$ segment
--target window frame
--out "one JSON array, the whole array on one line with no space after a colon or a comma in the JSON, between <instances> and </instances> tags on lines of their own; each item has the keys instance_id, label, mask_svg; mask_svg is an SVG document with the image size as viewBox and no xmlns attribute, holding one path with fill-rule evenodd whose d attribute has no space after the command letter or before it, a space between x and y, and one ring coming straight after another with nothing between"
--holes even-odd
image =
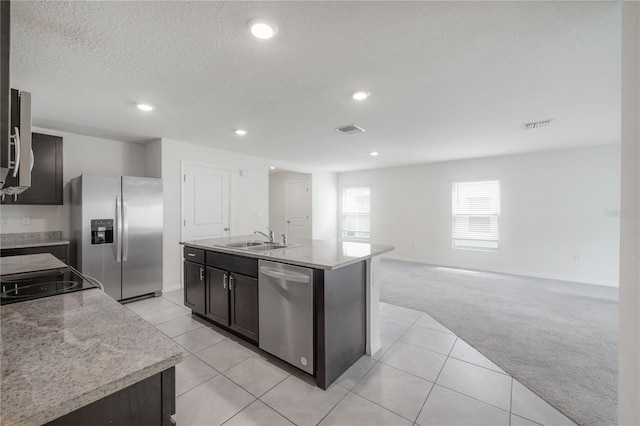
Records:
<instances>
[{"instance_id":1,"label":"window frame","mask_svg":"<svg viewBox=\"0 0 640 426\"><path fill-rule=\"evenodd\" d=\"M371 185L351 185L342 187L342 193L340 211L340 228L339 233L341 241L354 242L371 242ZM369 210L368 214L369 220L369 225L367 233L369 237L346 236L346 232L364 232L366 231L349 230L345 229L346 217L349 214L353 215L363 214L359 212L345 212L346 200L347 191L356 189L365 189L369 190Z\"/></svg>"},{"instance_id":2,"label":"window frame","mask_svg":"<svg viewBox=\"0 0 640 426\"><path fill-rule=\"evenodd\" d=\"M499 252L502 247L501 222L502 222L502 179L494 178L478 179L457 180L451 182L451 245L452 249L461 250L467 250L491 252ZM466 213L456 213L456 196L461 184L481 184L479 183L497 184L497 195L492 196L487 211L473 214L470 210ZM475 218L488 219L488 229L495 225L495 238L488 238L486 239L478 238L479 230L482 226L478 227L478 224L472 225L470 220ZM463 238L459 233L459 223L456 218L467 218L468 238ZM497 200L497 212L490 211L495 208L496 198ZM472 226L477 228L471 231ZM478 242L476 244L470 243L474 241ZM470 244L463 244L466 242Z\"/></svg>"}]
</instances>

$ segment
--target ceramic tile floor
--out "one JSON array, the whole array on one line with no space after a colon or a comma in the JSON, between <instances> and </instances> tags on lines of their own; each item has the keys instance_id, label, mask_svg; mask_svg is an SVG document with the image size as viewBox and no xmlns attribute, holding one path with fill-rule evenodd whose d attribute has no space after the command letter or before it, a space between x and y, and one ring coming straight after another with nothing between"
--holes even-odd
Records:
<instances>
[{"instance_id":1,"label":"ceramic tile floor","mask_svg":"<svg viewBox=\"0 0 640 426\"><path fill-rule=\"evenodd\" d=\"M570 425L575 424L426 313L380 302L382 349L372 357L364 356L358 361L326 391L317 388L305 374L193 315L182 304L182 291L175 291L162 296L124 305L152 324L184 348L184 359L176 368L176 385L177 405L175 419L178 425L397 425Z\"/></svg>"}]
</instances>

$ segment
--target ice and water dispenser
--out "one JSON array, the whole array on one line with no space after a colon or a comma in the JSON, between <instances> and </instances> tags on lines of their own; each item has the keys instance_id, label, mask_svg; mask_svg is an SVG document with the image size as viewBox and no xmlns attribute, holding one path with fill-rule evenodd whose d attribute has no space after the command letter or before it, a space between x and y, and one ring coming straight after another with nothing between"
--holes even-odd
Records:
<instances>
[{"instance_id":1,"label":"ice and water dispenser","mask_svg":"<svg viewBox=\"0 0 640 426\"><path fill-rule=\"evenodd\" d=\"M102 244L113 244L114 219L92 219L91 222L91 245Z\"/></svg>"}]
</instances>

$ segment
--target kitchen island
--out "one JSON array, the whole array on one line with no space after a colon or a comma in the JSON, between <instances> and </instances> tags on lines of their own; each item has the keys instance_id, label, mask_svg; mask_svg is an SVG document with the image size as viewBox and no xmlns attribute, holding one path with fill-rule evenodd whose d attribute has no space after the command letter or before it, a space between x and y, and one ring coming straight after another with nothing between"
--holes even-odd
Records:
<instances>
[{"instance_id":1,"label":"kitchen island","mask_svg":"<svg viewBox=\"0 0 640 426\"><path fill-rule=\"evenodd\" d=\"M175 411L175 366L182 358L182 349L144 320L98 289L90 289L76 292L5 305L1 308L1 379L0 420L3 425L80 424L171 424L171 416ZM3 274L56 268L63 264L49 254L2 258ZM28 267L31 256L35 259Z\"/></svg>"},{"instance_id":2,"label":"kitchen island","mask_svg":"<svg viewBox=\"0 0 640 426\"><path fill-rule=\"evenodd\" d=\"M266 244L252 235L181 242L184 246L184 286L185 304L195 314L219 325L315 377L319 387L325 389L364 354L374 354L381 346L378 315L379 289L375 277L379 256L393 250L392 246L353 242L343 242L312 240L293 244ZM292 354L294 332L300 334L305 311L311 316L308 328L312 357L296 355L287 360L277 350ZM286 275L311 285L310 304L302 307L291 303L294 291L299 292L300 284L293 286L283 280ZM273 336L279 332L271 327L265 337L265 321L280 321L281 329L292 336ZM282 289L266 294L266 273L281 284ZM288 304L273 304L274 297L279 297ZM274 347L267 339L280 346L275 352L265 348ZM299 271L308 271L308 278L303 278ZM292 269L293 273L282 273ZM269 295L269 303L264 299Z\"/></svg>"}]
</instances>

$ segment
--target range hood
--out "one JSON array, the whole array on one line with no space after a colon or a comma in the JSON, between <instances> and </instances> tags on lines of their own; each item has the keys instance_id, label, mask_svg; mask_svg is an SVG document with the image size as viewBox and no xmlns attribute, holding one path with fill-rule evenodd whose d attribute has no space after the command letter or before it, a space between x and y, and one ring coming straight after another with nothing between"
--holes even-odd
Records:
<instances>
[{"instance_id":1,"label":"range hood","mask_svg":"<svg viewBox=\"0 0 640 426\"><path fill-rule=\"evenodd\" d=\"M31 127L31 93L11 89L11 113L10 138L3 138L0 149L0 196L11 195L17 196L31 186L31 170L33 166L33 155L31 147L32 132Z\"/></svg>"}]
</instances>

